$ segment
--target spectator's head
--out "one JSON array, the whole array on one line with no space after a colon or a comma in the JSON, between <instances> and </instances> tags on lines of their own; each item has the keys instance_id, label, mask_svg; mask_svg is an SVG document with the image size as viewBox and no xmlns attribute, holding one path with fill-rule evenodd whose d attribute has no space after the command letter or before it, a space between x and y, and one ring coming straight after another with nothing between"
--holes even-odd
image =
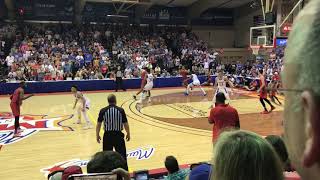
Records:
<instances>
[{"instance_id":1,"label":"spectator's head","mask_svg":"<svg viewBox=\"0 0 320 180\"><path fill-rule=\"evenodd\" d=\"M76 92L78 91L78 87L75 85L74 84L71 88L71 92L75 93Z\"/></svg>"},{"instance_id":2,"label":"spectator's head","mask_svg":"<svg viewBox=\"0 0 320 180\"><path fill-rule=\"evenodd\" d=\"M121 168L126 169L126 162L122 156L118 153L113 151L104 151L96 153L88 163L87 168L87 172L90 173L103 173L110 172L115 169L117 168Z\"/></svg>"},{"instance_id":3,"label":"spectator's head","mask_svg":"<svg viewBox=\"0 0 320 180\"><path fill-rule=\"evenodd\" d=\"M108 101L109 105L116 105L116 96L114 94L110 94L108 97Z\"/></svg>"},{"instance_id":4,"label":"spectator's head","mask_svg":"<svg viewBox=\"0 0 320 180\"><path fill-rule=\"evenodd\" d=\"M258 73L259 71L259 75L263 75L263 69L259 69Z\"/></svg>"},{"instance_id":5,"label":"spectator's head","mask_svg":"<svg viewBox=\"0 0 320 180\"><path fill-rule=\"evenodd\" d=\"M293 91L285 91L284 123L285 135L285 142L287 146L291 162L301 176L303 180L319 179L320 175L320 80L319 75L320 63L319 59L320 55L318 48L320 45L320 27L319 23L320 17L320 1L315 0L308 3L300 13L296 19L289 37L288 44L285 54L285 61L282 80L285 89L290 89Z\"/></svg>"},{"instance_id":6,"label":"spectator's head","mask_svg":"<svg viewBox=\"0 0 320 180\"><path fill-rule=\"evenodd\" d=\"M225 97L224 93L220 92L219 91L216 95L216 103L219 104L225 104L226 97Z\"/></svg>"},{"instance_id":7,"label":"spectator's head","mask_svg":"<svg viewBox=\"0 0 320 180\"><path fill-rule=\"evenodd\" d=\"M179 166L178 162L176 158L172 156L167 156L165 160L165 166L169 173L170 174L172 174L178 171L179 171Z\"/></svg>"},{"instance_id":8,"label":"spectator's head","mask_svg":"<svg viewBox=\"0 0 320 180\"><path fill-rule=\"evenodd\" d=\"M283 170L280 161L275 152L269 143L258 135L252 132L237 130L239 131L226 132L222 133L219 138L215 146L214 167L212 177L212 179L227 180L231 180L235 179L240 180L283 180Z\"/></svg>"},{"instance_id":9,"label":"spectator's head","mask_svg":"<svg viewBox=\"0 0 320 180\"><path fill-rule=\"evenodd\" d=\"M280 136L274 135L270 135L265 138L265 139L271 144L278 155L284 166L285 167L289 161L288 153L285 145L284 142Z\"/></svg>"}]
</instances>

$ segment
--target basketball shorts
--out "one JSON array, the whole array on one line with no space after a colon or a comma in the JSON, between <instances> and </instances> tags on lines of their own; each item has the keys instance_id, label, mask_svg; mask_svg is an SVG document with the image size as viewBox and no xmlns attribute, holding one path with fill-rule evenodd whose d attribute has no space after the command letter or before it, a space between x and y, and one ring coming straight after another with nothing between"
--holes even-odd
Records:
<instances>
[{"instance_id":1,"label":"basketball shorts","mask_svg":"<svg viewBox=\"0 0 320 180\"><path fill-rule=\"evenodd\" d=\"M153 83L148 83L144 86L143 90L148 91L150 91L153 87Z\"/></svg>"}]
</instances>

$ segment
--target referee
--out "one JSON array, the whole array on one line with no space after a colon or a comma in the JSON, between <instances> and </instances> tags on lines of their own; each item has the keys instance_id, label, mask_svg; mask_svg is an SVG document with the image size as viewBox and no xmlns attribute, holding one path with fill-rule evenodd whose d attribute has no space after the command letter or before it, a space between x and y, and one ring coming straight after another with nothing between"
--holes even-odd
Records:
<instances>
[{"instance_id":1,"label":"referee","mask_svg":"<svg viewBox=\"0 0 320 180\"><path fill-rule=\"evenodd\" d=\"M101 109L99 113L98 121L96 129L96 139L99 144L101 140L101 139L100 135L99 135L102 123L103 122L104 129L103 144L103 151L113 151L113 147L114 148L116 152L120 153L127 162L125 141L124 140L124 135L122 132L124 126L127 135L126 136L126 140L129 141L130 139L130 133L129 126L125 112L123 108L116 106L116 96L112 94L108 96L108 100L109 106L106 107Z\"/></svg>"},{"instance_id":2,"label":"referee","mask_svg":"<svg viewBox=\"0 0 320 180\"><path fill-rule=\"evenodd\" d=\"M116 81L116 87L115 91L117 92L120 88L124 90L122 91L126 91L126 90L123 85L123 81L122 76L123 78L123 71L122 73L121 68L119 65L117 68L116 74L116 78L115 83Z\"/></svg>"}]
</instances>

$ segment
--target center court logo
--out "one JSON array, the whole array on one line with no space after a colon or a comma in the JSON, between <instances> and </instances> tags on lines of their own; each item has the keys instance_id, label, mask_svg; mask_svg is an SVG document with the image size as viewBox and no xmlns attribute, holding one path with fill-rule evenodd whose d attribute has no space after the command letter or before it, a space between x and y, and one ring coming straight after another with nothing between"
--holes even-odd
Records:
<instances>
[{"instance_id":1,"label":"center court logo","mask_svg":"<svg viewBox=\"0 0 320 180\"><path fill-rule=\"evenodd\" d=\"M72 159L73 160L71 160L60 162L48 167L40 169L40 172L44 173L45 176L55 171L59 171L65 169L66 167L73 166L77 166L84 167L88 165L89 160ZM149 147L141 148L134 149L127 152L127 159L134 158L137 160L144 160L148 159L154 155L155 150L156 149L150 146Z\"/></svg>"},{"instance_id":2,"label":"center court logo","mask_svg":"<svg viewBox=\"0 0 320 180\"><path fill-rule=\"evenodd\" d=\"M16 137L13 137L14 125L14 118L12 114L10 113L6 113L0 112L0 147L14 143L15 143L28 137L40 131L69 131L73 130L69 127L65 127L60 125L61 122L72 118L73 115L71 115L56 117L49 118L45 115L24 115L20 116L20 126L23 131L21 132L20 136Z\"/></svg>"}]
</instances>

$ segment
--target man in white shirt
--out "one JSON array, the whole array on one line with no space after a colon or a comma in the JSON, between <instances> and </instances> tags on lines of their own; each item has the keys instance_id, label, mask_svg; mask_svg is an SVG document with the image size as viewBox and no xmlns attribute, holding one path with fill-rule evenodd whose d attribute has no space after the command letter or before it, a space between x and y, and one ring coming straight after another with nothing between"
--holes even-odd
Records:
<instances>
[{"instance_id":1,"label":"man in white shirt","mask_svg":"<svg viewBox=\"0 0 320 180\"><path fill-rule=\"evenodd\" d=\"M84 60L84 57L80 54L79 53L76 57L76 59L78 62Z\"/></svg>"},{"instance_id":2,"label":"man in white shirt","mask_svg":"<svg viewBox=\"0 0 320 180\"><path fill-rule=\"evenodd\" d=\"M5 61L6 61L8 67L11 68L12 65L14 61L14 57L10 52L9 56L7 56Z\"/></svg>"}]
</instances>

